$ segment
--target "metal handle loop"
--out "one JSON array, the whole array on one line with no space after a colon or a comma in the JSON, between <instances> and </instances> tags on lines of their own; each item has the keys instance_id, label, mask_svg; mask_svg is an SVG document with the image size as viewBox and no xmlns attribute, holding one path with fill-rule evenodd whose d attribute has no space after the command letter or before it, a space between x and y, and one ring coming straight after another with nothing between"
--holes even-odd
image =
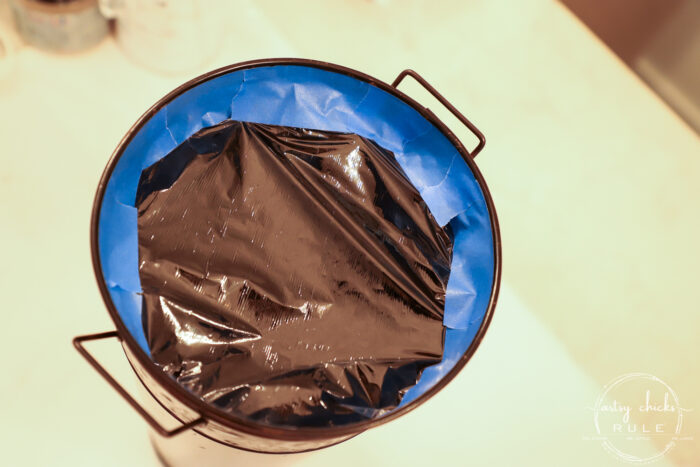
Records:
<instances>
[{"instance_id":1,"label":"metal handle loop","mask_svg":"<svg viewBox=\"0 0 700 467\"><path fill-rule=\"evenodd\" d=\"M486 142L483 133L460 112L443 96L438 91L416 72L410 69L406 69L400 73L390 86L396 88L406 76L410 76L413 78L420 84L443 105L479 139L479 144L472 151L468 151L471 157L475 158L480 151L484 148Z\"/></svg>"},{"instance_id":2,"label":"metal handle loop","mask_svg":"<svg viewBox=\"0 0 700 467\"><path fill-rule=\"evenodd\" d=\"M120 338L116 330L107 332L78 336L73 339L73 345L77 350L90 364L132 407L159 435L167 438L172 437L205 422L205 418L201 417L194 420L172 430L168 430L160 425L104 368L86 349L83 345L83 342L99 340L110 338Z\"/></svg>"}]
</instances>

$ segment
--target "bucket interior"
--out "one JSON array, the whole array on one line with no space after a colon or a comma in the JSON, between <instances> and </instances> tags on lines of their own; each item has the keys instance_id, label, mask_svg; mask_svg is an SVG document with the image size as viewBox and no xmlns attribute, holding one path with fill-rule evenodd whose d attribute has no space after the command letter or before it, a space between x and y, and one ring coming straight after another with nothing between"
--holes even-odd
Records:
<instances>
[{"instance_id":1,"label":"bucket interior","mask_svg":"<svg viewBox=\"0 0 700 467\"><path fill-rule=\"evenodd\" d=\"M494 283L494 238L488 206L479 183L459 151L442 132L409 104L398 97L368 82L340 72L305 65L273 64L230 71L194 85L163 104L133 132L123 145L107 182L97 221L97 252L103 280L120 319L141 348L150 355L142 325L137 232L137 212L134 206L137 187L142 170L159 160L197 131L228 119L278 125L358 134L391 151L442 227L450 221L454 232L453 262L447 289L443 324L447 327L442 363L425 368L418 383L405 394L400 406L410 403L446 376L467 350L484 320Z\"/></svg>"}]
</instances>

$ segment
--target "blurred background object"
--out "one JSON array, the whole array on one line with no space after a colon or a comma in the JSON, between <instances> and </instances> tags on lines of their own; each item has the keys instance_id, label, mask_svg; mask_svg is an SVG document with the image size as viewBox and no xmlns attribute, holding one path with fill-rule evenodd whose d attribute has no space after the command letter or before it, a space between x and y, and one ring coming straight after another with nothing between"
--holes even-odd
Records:
<instances>
[{"instance_id":1,"label":"blurred background object","mask_svg":"<svg viewBox=\"0 0 700 467\"><path fill-rule=\"evenodd\" d=\"M108 33L108 22L100 13L97 4L97 0L11 0L11 5L17 31L26 43L41 49L54 52L77 52L98 44Z\"/></svg>"},{"instance_id":2,"label":"blurred background object","mask_svg":"<svg viewBox=\"0 0 700 467\"><path fill-rule=\"evenodd\" d=\"M561 0L575 14L682 117L696 132L700 133L700 0Z\"/></svg>"},{"instance_id":3,"label":"blurred background object","mask_svg":"<svg viewBox=\"0 0 700 467\"><path fill-rule=\"evenodd\" d=\"M14 67L15 59L15 51L9 35L6 30L6 26L0 23L0 83L9 75Z\"/></svg>"},{"instance_id":4,"label":"blurred background object","mask_svg":"<svg viewBox=\"0 0 700 467\"><path fill-rule=\"evenodd\" d=\"M99 0L100 9L105 16L116 21L116 39L124 53L135 62L152 70L164 73L177 73L187 71L200 67L211 60L220 48L218 43L222 35L225 15L220 15L222 3L218 0L203 2L195 0Z\"/></svg>"}]
</instances>

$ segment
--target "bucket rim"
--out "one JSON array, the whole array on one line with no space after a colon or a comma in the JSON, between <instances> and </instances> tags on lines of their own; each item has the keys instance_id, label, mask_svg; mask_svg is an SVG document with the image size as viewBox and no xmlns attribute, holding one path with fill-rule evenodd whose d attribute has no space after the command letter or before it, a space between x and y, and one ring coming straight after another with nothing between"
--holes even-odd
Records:
<instances>
[{"instance_id":1,"label":"bucket rim","mask_svg":"<svg viewBox=\"0 0 700 467\"><path fill-rule=\"evenodd\" d=\"M196 77L175 88L150 107L130 128L114 150L99 181L93 204L90 227L90 238L92 265L102 298L117 329L118 337L149 375L179 402L198 414L204 419L250 435L287 441L303 441L351 436L371 428L385 424L413 410L435 395L454 379L472 357L483 339L492 319L500 288L502 266L500 229L493 200L484 178L469 152L451 130L428 109L395 87L357 70L323 61L297 58L268 58L241 62L219 68ZM412 401L378 418L368 419L346 425L323 427L289 427L265 425L239 417L235 417L207 403L186 389L157 367L131 334L122 320L110 294L103 274L99 249L98 231L102 205L109 180L122 155L134 137L155 114L179 95L207 81L233 72L267 66L296 66L309 67L342 74L370 84L394 96L410 106L442 133L458 151L470 169L482 192L488 211L492 235L494 259L493 280L489 301L480 326L467 349L448 373L429 389Z\"/></svg>"}]
</instances>

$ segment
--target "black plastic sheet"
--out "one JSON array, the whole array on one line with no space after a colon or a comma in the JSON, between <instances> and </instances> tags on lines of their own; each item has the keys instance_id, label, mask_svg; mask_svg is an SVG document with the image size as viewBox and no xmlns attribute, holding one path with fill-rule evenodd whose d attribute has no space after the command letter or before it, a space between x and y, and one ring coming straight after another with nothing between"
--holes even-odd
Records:
<instances>
[{"instance_id":1,"label":"black plastic sheet","mask_svg":"<svg viewBox=\"0 0 700 467\"><path fill-rule=\"evenodd\" d=\"M426 367L441 362L444 342L443 309L453 247L449 227L441 228L399 166L392 153L357 135L232 121L201 130L142 173L137 193L140 280L143 291L143 325L153 360L182 385L211 404L233 414L272 424L322 426L343 424L378 416L395 408Z\"/></svg>"}]
</instances>

